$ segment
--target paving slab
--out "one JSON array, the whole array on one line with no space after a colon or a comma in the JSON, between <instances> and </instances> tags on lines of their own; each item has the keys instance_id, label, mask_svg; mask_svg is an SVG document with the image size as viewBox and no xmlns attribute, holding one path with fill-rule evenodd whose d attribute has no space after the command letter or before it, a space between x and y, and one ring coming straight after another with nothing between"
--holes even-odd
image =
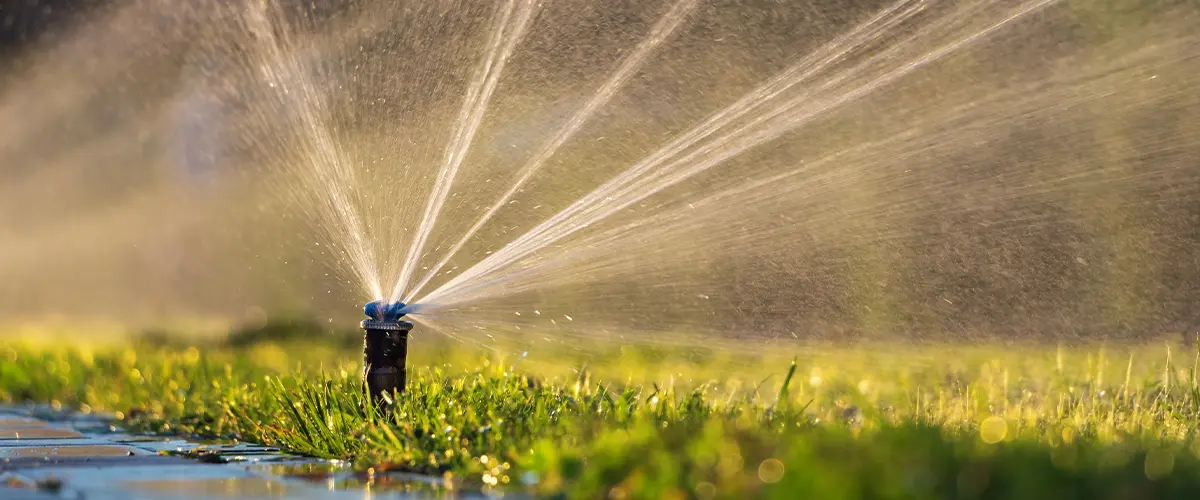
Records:
<instances>
[{"instance_id":1,"label":"paving slab","mask_svg":"<svg viewBox=\"0 0 1200 500\"><path fill-rule=\"evenodd\" d=\"M83 438L84 435L74 430L45 426L40 427L14 427L0 428L0 442L10 440L55 438L53 439L74 438Z\"/></svg>"},{"instance_id":2,"label":"paving slab","mask_svg":"<svg viewBox=\"0 0 1200 500\"><path fill-rule=\"evenodd\" d=\"M140 466L153 466L191 464L196 461L176 456L152 455L112 455L108 456L62 456L17 458L0 460L0 472L5 471L17 472L28 469L36 469L48 467L98 467L117 465Z\"/></svg>"},{"instance_id":3,"label":"paving slab","mask_svg":"<svg viewBox=\"0 0 1200 500\"><path fill-rule=\"evenodd\" d=\"M98 444L82 446L19 446L0 448L0 458L44 458L67 457L95 457L118 456L133 456L141 454L148 454L148 452L133 447L109 444Z\"/></svg>"},{"instance_id":4,"label":"paving slab","mask_svg":"<svg viewBox=\"0 0 1200 500\"><path fill-rule=\"evenodd\" d=\"M26 417L11 415L0 415L0 429L4 428L15 427L21 428L30 427L43 427L48 425L47 422L37 419Z\"/></svg>"},{"instance_id":5,"label":"paving slab","mask_svg":"<svg viewBox=\"0 0 1200 500\"><path fill-rule=\"evenodd\" d=\"M52 439L24 439L0 440L0 453L10 448L31 447L58 446L90 446L112 444L115 442L97 437L84 437L82 438Z\"/></svg>"}]
</instances>

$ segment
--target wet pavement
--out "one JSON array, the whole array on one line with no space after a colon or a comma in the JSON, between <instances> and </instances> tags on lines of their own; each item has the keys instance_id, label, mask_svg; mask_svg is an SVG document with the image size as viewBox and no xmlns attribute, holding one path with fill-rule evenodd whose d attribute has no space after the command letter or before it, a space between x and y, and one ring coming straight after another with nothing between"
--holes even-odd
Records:
<instances>
[{"instance_id":1,"label":"wet pavement","mask_svg":"<svg viewBox=\"0 0 1200 500\"><path fill-rule=\"evenodd\" d=\"M204 443L168 436L145 436L125 433L111 424L111 415L59 412L43 407L9 407L0 407L0 499L12 500L67 498L104 500L127 499L295 498L299 499L477 497L481 495L448 490L439 478L399 473L376 474L356 473L344 462L322 460L282 453L274 448L247 443Z\"/></svg>"}]
</instances>

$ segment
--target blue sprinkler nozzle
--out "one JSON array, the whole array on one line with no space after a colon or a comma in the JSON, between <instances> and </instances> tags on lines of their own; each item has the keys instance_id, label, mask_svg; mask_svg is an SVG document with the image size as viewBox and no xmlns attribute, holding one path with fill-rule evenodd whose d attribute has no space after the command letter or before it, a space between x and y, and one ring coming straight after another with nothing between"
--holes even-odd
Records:
<instances>
[{"instance_id":1,"label":"blue sprinkler nozzle","mask_svg":"<svg viewBox=\"0 0 1200 500\"><path fill-rule=\"evenodd\" d=\"M382 300L371 302L365 305L364 310L365 315L376 321L395 322L400 320L406 313L406 304L399 301L385 304Z\"/></svg>"}]
</instances>

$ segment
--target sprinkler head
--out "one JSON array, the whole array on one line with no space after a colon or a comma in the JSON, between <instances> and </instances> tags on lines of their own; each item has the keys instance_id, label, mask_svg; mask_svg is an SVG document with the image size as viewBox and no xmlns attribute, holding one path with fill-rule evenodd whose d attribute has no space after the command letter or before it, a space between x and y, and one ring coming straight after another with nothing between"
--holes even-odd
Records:
<instances>
[{"instance_id":1,"label":"sprinkler head","mask_svg":"<svg viewBox=\"0 0 1200 500\"><path fill-rule=\"evenodd\" d=\"M402 302L385 303L381 300L370 302L364 306L364 311L365 315L376 321L386 321L393 322L398 321L406 314L405 309L407 306Z\"/></svg>"},{"instance_id":2,"label":"sprinkler head","mask_svg":"<svg viewBox=\"0 0 1200 500\"><path fill-rule=\"evenodd\" d=\"M399 320L404 316L405 304L398 302L385 304L381 300L366 304L363 312L370 318L360 323L365 332L364 341L364 381L370 394L376 403L384 400L384 396L403 392L406 380L406 362L408 333L415 326L411 322Z\"/></svg>"}]
</instances>

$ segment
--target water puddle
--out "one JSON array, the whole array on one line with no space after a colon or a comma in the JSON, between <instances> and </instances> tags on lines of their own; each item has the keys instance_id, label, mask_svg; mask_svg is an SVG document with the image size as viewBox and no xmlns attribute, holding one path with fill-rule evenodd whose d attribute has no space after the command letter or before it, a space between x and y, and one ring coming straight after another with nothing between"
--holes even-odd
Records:
<instances>
[{"instance_id":1,"label":"water puddle","mask_svg":"<svg viewBox=\"0 0 1200 500\"><path fill-rule=\"evenodd\" d=\"M457 492L439 481L415 474L406 474L388 473L370 477L366 474L340 474L317 480L311 478L299 477L319 486L323 486L330 491L385 491L418 495L423 497L448 495Z\"/></svg>"},{"instance_id":2,"label":"water puddle","mask_svg":"<svg viewBox=\"0 0 1200 500\"><path fill-rule=\"evenodd\" d=\"M10 484L0 484L0 498L10 498L18 491L46 492L42 484L55 485L60 495L94 498L300 498L326 499L355 498L386 492L403 496L429 497L480 497L479 493L458 490L440 478L392 471L355 471L348 462L291 455L271 446L224 440L203 441L175 436L136 435L118 429L102 416L42 411L29 407L0 407L0 468L0 478L6 478Z\"/></svg>"},{"instance_id":3,"label":"water puddle","mask_svg":"<svg viewBox=\"0 0 1200 500\"><path fill-rule=\"evenodd\" d=\"M282 464L261 466L257 470L272 475L302 481L330 491L385 491L411 494L421 496L441 496L457 492L441 478L417 474L398 472L353 471L347 463L335 461L322 461L293 464Z\"/></svg>"},{"instance_id":4,"label":"water puddle","mask_svg":"<svg viewBox=\"0 0 1200 500\"><path fill-rule=\"evenodd\" d=\"M271 498L288 497L289 488L280 481L257 477L235 477L235 478L203 479L172 479L145 481L134 481L124 482L120 485L130 490L148 493L201 496L215 498Z\"/></svg>"}]
</instances>

